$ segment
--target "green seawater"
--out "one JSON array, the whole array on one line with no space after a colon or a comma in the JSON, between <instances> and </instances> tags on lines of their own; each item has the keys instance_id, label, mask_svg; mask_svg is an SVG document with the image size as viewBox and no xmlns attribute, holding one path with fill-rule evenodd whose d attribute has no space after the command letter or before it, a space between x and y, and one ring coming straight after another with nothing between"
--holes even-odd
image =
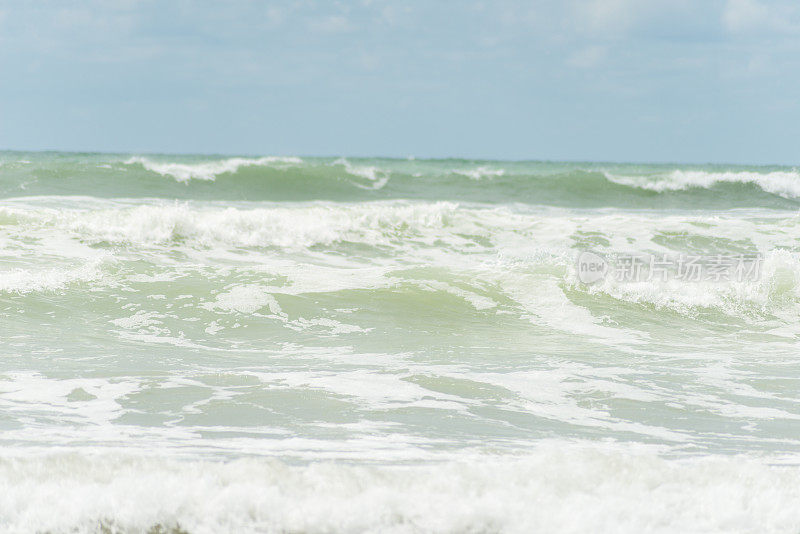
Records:
<instances>
[{"instance_id":1,"label":"green seawater","mask_svg":"<svg viewBox=\"0 0 800 534\"><path fill-rule=\"evenodd\" d=\"M0 152L0 530L10 532L282 532L756 532L800 532L800 174L796 168L359 158L187 156ZM604 257L758 257L759 271L745 280L614 279L582 283L575 260L585 250Z\"/></svg>"}]
</instances>

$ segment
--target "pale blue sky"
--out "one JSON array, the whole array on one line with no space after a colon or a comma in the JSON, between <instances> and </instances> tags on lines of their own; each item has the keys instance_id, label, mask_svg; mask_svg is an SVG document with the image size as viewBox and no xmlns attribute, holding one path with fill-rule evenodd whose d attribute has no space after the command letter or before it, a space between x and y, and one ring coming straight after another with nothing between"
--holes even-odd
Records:
<instances>
[{"instance_id":1,"label":"pale blue sky","mask_svg":"<svg viewBox=\"0 0 800 534\"><path fill-rule=\"evenodd\" d=\"M358 155L689 162L800 163L800 7L797 2L740 0L395 1L314 2L64 1L0 1L0 148L115 151L309 155Z\"/></svg>"}]
</instances>

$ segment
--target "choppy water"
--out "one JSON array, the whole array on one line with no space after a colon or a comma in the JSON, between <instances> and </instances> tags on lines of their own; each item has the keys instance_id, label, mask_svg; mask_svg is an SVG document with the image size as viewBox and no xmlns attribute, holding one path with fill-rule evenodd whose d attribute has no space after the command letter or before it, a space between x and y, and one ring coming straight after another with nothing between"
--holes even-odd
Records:
<instances>
[{"instance_id":1,"label":"choppy water","mask_svg":"<svg viewBox=\"0 0 800 534\"><path fill-rule=\"evenodd\" d=\"M381 159L261 158L0 153L0 528L5 532L142 532L158 526L192 532L799 532L800 526L800 175L794 168ZM585 286L576 278L575 259L583 249L602 254L759 254L763 261L759 279L742 281L614 280Z\"/></svg>"}]
</instances>

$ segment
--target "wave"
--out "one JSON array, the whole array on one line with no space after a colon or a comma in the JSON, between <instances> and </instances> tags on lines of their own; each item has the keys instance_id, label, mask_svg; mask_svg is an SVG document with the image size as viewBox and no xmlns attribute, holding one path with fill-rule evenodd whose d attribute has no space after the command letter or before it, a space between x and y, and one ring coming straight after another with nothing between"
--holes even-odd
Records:
<instances>
[{"instance_id":1,"label":"wave","mask_svg":"<svg viewBox=\"0 0 800 534\"><path fill-rule=\"evenodd\" d=\"M150 197L205 200L328 200L345 201L415 199L585 207L604 207L718 209L755 206L788 209L800 208L800 175L796 169L782 168L741 169L712 166L705 168L564 163L362 158L329 158L268 156L257 158L238 157L215 159L204 157L72 155L59 155L29 157L30 165L5 165L0 172L0 198L40 195L83 195L90 190L94 196L110 198L135 198Z\"/></svg>"},{"instance_id":2,"label":"wave","mask_svg":"<svg viewBox=\"0 0 800 534\"><path fill-rule=\"evenodd\" d=\"M74 266L57 267L48 269L34 268L17 268L0 271L0 293L13 293L22 294L34 292L63 290L72 284L98 282L104 275L103 266L112 261L110 254L102 254L98 257Z\"/></svg>"},{"instance_id":3,"label":"wave","mask_svg":"<svg viewBox=\"0 0 800 534\"><path fill-rule=\"evenodd\" d=\"M752 216L664 215L655 220L648 213L596 213L590 218L566 210L463 205L452 202L417 202L317 203L256 205L150 201L133 205L127 201L44 199L10 202L0 209L0 225L8 236L30 248L29 254L64 256L66 236L80 254L91 254L97 247L114 254L151 254L153 249L194 254L200 257L245 252L261 263L272 253L262 249L280 249L282 253L338 256L346 252L353 277L347 277L343 287L370 289L389 285L388 271L418 264L435 265L457 272L470 272L476 288L459 290L444 280L426 280L423 285L432 291L449 292L471 303L477 310L494 308L506 295L544 320L542 299L529 302L525 294L541 294L547 281L563 280L565 291L590 296L589 307L600 306L605 298L672 311L692 317L708 309L743 318L763 319L773 314L794 313L800 302L800 254L791 247L800 237L800 224L779 212ZM588 287L578 282L573 262L578 252L590 247L604 254L633 248L643 251L707 254L764 251L759 279L726 283L668 281L618 282L611 277ZM98 275L96 269L75 269L75 260L66 258L66 266L55 271L10 271L2 274L0 290L27 291L60 287ZM300 284L321 291L336 291L348 269L333 269L318 281ZM491 298L481 288L483 283L498 289L501 293Z\"/></svg>"},{"instance_id":4,"label":"wave","mask_svg":"<svg viewBox=\"0 0 800 534\"><path fill-rule=\"evenodd\" d=\"M221 160L190 163L161 162L142 157L132 157L125 161L125 165L140 164L147 170L163 176L169 176L180 182L186 183L193 179L209 181L213 181L221 174L235 174L240 168L251 167L264 167L276 169L285 169L291 166L298 166L304 163L301 158L293 157L268 156L257 158L232 158ZM354 183L357 187L368 189L381 189L389 179L389 172L376 166L368 165L355 165L345 158L340 158L329 164L333 167L341 166L348 175L367 179L372 184L366 185Z\"/></svg>"},{"instance_id":5,"label":"wave","mask_svg":"<svg viewBox=\"0 0 800 534\"><path fill-rule=\"evenodd\" d=\"M342 165L348 174L370 180L373 183L369 185L363 185L355 182L354 185L363 189L370 189L377 190L383 188L389 180L390 172L375 166L364 165L360 166L351 164L346 158L339 158L331 165L335 166Z\"/></svg>"},{"instance_id":6,"label":"wave","mask_svg":"<svg viewBox=\"0 0 800 534\"><path fill-rule=\"evenodd\" d=\"M315 205L294 207L276 206L266 208L198 207L184 203L86 210L65 210L14 208L0 208L0 223L13 224L30 233L36 227L44 231L51 228L61 232L65 231L82 241L90 243L173 244L186 242L200 246L277 247L292 249L303 249L316 245L329 245L340 242L355 242L370 245L398 243L400 239L418 240L426 234L437 235L459 208L456 203L438 202L429 204L417 204Z\"/></svg>"},{"instance_id":7,"label":"wave","mask_svg":"<svg viewBox=\"0 0 800 534\"><path fill-rule=\"evenodd\" d=\"M5 532L70 532L78 534L98 532L250 533L263 532L390 532L398 534L421 532L527 533L532 532L590 531L599 533L680 532L791 532L800 524L800 469L795 465L769 465L781 459L742 456L665 459L655 447L552 442L541 445L532 453L517 457L474 455L442 463L405 466L370 466L324 463L290 465L274 459L249 458L226 462L179 460L109 453L83 455L60 453L24 458L7 457L0 460L0 520Z\"/></svg>"},{"instance_id":8,"label":"wave","mask_svg":"<svg viewBox=\"0 0 800 534\"><path fill-rule=\"evenodd\" d=\"M693 188L711 189L718 184L750 184L755 185L766 192L776 194L786 198L800 198L800 174L797 170L787 171L777 171L764 173L745 171L712 172L692 170L675 170L665 175L653 177L649 176L621 176L606 172L605 176L612 182L626 186L659 192L687 190Z\"/></svg>"},{"instance_id":9,"label":"wave","mask_svg":"<svg viewBox=\"0 0 800 534\"><path fill-rule=\"evenodd\" d=\"M483 166L472 169L454 169L451 171L455 174L466 176L474 180L479 180L485 178L491 178L504 176L506 172L504 169L495 169Z\"/></svg>"},{"instance_id":10,"label":"wave","mask_svg":"<svg viewBox=\"0 0 800 534\"><path fill-rule=\"evenodd\" d=\"M704 310L714 310L736 317L764 318L784 312L792 314L791 320L796 320L800 311L796 308L800 300L800 254L785 250L773 250L766 253L761 261L759 277L753 280L714 282L689 282L677 280L656 280L633 282L620 282L609 276L598 284L585 286L579 282L573 268L568 276L571 288L580 290L594 296L608 296L620 301L670 310L694 318Z\"/></svg>"},{"instance_id":11,"label":"wave","mask_svg":"<svg viewBox=\"0 0 800 534\"><path fill-rule=\"evenodd\" d=\"M124 165L132 165L139 164L147 170L165 176L169 176L180 182L187 182L193 179L212 181L220 174L228 174L237 172L241 167L262 166L267 167L271 166L278 167L284 167L288 165L297 165L302 164L302 159L295 157L288 157L269 156L257 158L232 158L221 160L196 163L182 163L154 161L143 157L132 157L125 161Z\"/></svg>"}]
</instances>

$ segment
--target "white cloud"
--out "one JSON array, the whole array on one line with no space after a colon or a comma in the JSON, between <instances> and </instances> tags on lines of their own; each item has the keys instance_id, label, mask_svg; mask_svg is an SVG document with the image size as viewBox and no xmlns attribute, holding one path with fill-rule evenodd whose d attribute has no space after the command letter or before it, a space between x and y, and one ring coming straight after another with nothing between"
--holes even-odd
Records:
<instances>
[{"instance_id":1,"label":"white cloud","mask_svg":"<svg viewBox=\"0 0 800 534\"><path fill-rule=\"evenodd\" d=\"M725 28L732 33L786 32L798 30L796 19L797 11L785 5L775 4L766 5L756 0L727 0L722 16L722 21Z\"/></svg>"},{"instance_id":2,"label":"white cloud","mask_svg":"<svg viewBox=\"0 0 800 534\"><path fill-rule=\"evenodd\" d=\"M769 21L770 15L769 10L764 6L753 0L728 0L725 6L722 17L725 27L730 31L736 32L745 31L754 27L763 25Z\"/></svg>"},{"instance_id":3,"label":"white cloud","mask_svg":"<svg viewBox=\"0 0 800 534\"><path fill-rule=\"evenodd\" d=\"M584 19L593 29L601 31L623 31L632 26L642 11L642 2L637 2L633 0L589 0L578 4L581 15Z\"/></svg>"},{"instance_id":4,"label":"white cloud","mask_svg":"<svg viewBox=\"0 0 800 534\"><path fill-rule=\"evenodd\" d=\"M624 36L633 32L647 32L649 28L662 35L670 26L684 28L697 26L698 20L706 13L711 13L713 18L717 19L713 9L703 8L702 3L690 0L572 0L570 4L572 11L572 17L580 29L595 37L612 38Z\"/></svg>"}]
</instances>

